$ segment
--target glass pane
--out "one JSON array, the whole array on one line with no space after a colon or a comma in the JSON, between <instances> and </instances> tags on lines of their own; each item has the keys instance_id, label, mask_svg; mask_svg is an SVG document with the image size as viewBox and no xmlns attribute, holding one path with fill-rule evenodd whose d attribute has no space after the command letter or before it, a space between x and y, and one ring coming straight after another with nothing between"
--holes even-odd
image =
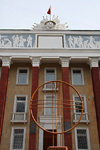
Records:
<instances>
[{"instance_id":1,"label":"glass pane","mask_svg":"<svg viewBox=\"0 0 100 150\"><path fill-rule=\"evenodd\" d=\"M20 68L19 73L27 73L27 69L24 70L24 69L21 70Z\"/></svg>"},{"instance_id":2,"label":"glass pane","mask_svg":"<svg viewBox=\"0 0 100 150\"><path fill-rule=\"evenodd\" d=\"M15 129L14 132L13 145L13 149L23 149L23 139L24 135L22 134L24 134L24 130L22 129Z\"/></svg>"},{"instance_id":3,"label":"glass pane","mask_svg":"<svg viewBox=\"0 0 100 150\"><path fill-rule=\"evenodd\" d=\"M86 130L80 130L82 129L78 130L80 129L77 130L77 135L78 145L78 149L84 149L82 150L86 149L84 150L88 149L87 137Z\"/></svg>"},{"instance_id":4,"label":"glass pane","mask_svg":"<svg viewBox=\"0 0 100 150\"><path fill-rule=\"evenodd\" d=\"M53 73L47 73L46 76L46 81L50 81L55 80L55 74Z\"/></svg>"},{"instance_id":5,"label":"glass pane","mask_svg":"<svg viewBox=\"0 0 100 150\"><path fill-rule=\"evenodd\" d=\"M75 102L76 100L75 104L75 108L76 108L75 112L80 113L82 112L82 104L79 97L75 97ZM84 105L84 97L82 97L83 103ZM84 108L84 113L85 111L85 106Z\"/></svg>"},{"instance_id":6,"label":"glass pane","mask_svg":"<svg viewBox=\"0 0 100 150\"><path fill-rule=\"evenodd\" d=\"M27 74L19 74L18 79L18 83L22 84L20 83L25 84L27 83Z\"/></svg>"},{"instance_id":7,"label":"glass pane","mask_svg":"<svg viewBox=\"0 0 100 150\"><path fill-rule=\"evenodd\" d=\"M56 80L55 71L54 69L47 69L46 72L46 82L49 81L51 81ZM46 83L46 88L55 88L55 83L48 83L47 85Z\"/></svg>"},{"instance_id":8,"label":"glass pane","mask_svg":"<svg viewBox=\"0 0 100 150\"><path fill-rule=\"evenodd\" d=\"M27 70L19 70L18 81L18 83L22 84L26 84L27 82Z\"/></svg>"},{"instance_id":9,"label":"glass pane","mask_svg":"<svg viewBox=\"0 0 100 150\"><path fill-rule=\"evenodd\" d=\"M26 97L17 97L17 101L25 101L26 99Z\"/></svg>"},{"instance_id":10,"label":"glass pane","mask_svg":"<svg viewBox=\"0 0 100 150\"><path fill-rule=\"evenodd\" d=\"M17 112L25 112L25 103L23 102L17 102L16 111Z\"/></svg>"},{"instance_id":11,"label":"glass pane","mask_svg":"<svg viewBox=\"0 0 100 150\"><path fill-rule=\"evenodd\" d=\"M81 70L73 70L73 83L76 85L82 85L82 75Z\"/></svg>"},{"instance_id":12,"label":"glass pane","mask_svg":"<svg viewBox=\"0 0 100 150\"><path fill-rule=\"evenodd\" d=\"M24 133L24 129L14 129L14 134L23 134Z\"/></svg>"}]
</instances>

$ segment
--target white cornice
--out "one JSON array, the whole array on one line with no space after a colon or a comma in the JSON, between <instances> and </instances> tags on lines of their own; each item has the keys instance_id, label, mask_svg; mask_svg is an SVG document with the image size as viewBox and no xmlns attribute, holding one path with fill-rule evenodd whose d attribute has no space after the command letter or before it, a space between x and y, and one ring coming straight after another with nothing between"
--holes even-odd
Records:
<instances>
[{"instance_id":1,"label":"white cornice","mask_svg":"<svg viewBox=\"0 0 100 150\"><path fill-rule=\"evenodd\" d=\"M20 30L16 30L12 29L13 30L8 29L6 30L5 28L4 30L0 30L0 34L13 34L16 33L16 34L20 33L18 34L23 33L28 34L32 33L39 34L68 34L75 35L73 34L78 35L100 35L100 30L47 30L43 31L39 30L41 31L37 30L38 31L30 30L22 30L24 29Z\"/></svg>"}]
</instances>

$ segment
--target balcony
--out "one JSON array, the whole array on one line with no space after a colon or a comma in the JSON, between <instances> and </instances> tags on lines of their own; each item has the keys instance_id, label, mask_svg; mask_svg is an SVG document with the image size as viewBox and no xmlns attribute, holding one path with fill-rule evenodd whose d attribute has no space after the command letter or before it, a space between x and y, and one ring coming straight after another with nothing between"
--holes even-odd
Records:
<instances>
[{"instance_id":1,"label":"balcony","mask_svg":"<svg viewBox=\"0 0 100 150\"><path fill-rule=\"evenodd\" d=\"M44 85L43 91L58 91L57 83L55 82L51 82L53 83L48 83Z\"/></svg>"},{"instance_id":2,"label":"balcony","mask_svg":"<svg viewBox=\"0 0 100 150\"><path fill-rule=\"evenodd\" d=\"M80 123L89 123L90 122L88 118L88 113L83 113L82 120L81 118ZM79 113L74 113L73 119L73 123L74 121L76 123L79 119L81 114Z\"/></svg>"},{"instance_id":3,"label":"balcony","mask_svg":"<svg viewBox=\"0 0 100 150\"><path fill-rule=\"evenodd\" d=\"M26 113L24 112L16 112L12 114L12 118L11 122L14 123L26 123L27 122L26 117Z\"/></svg>"}]
</instances>

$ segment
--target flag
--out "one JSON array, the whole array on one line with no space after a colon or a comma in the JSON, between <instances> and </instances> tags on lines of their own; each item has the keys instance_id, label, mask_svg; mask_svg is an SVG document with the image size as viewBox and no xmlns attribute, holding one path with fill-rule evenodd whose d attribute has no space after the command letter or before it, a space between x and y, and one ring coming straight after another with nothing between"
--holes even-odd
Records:
<instances>
[{"instance_id":1,"label":"flag","mask_svg":"<svg viewBox=\"0 0 100 150\"><path fill-rule=\"evenodd\" d=\"M50 7L47 12L47 14L51 15L51 7Z\"/></svg>"}]
</instances>

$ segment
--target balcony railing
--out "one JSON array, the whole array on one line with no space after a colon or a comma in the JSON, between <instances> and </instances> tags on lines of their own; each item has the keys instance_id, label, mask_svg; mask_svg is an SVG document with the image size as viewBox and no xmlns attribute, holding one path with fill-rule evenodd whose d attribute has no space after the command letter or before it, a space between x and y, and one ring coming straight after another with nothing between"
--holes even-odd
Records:
<instances>
[{"instance_id":1,"label":"balcony railing","mask_svg":"<svg viewBox=\"0 0 100 150\"><path fill-rule=\"evenodd\" d=\"M89 123L90 122L88 118L88 113L83 113L83 114L82 118L80 122L83 123L81 122L85 123ZM77 122L79 119L81 114L79 113L74 113L73 120L73 122Z\"/></svg>"},{"instance_id":2,"label":"balcony railing","mask_svg":"<svg viewBox=\"0 0 100 150\"><path fill-rule=\"evenodd\" d=\"M24 112L16 112L12 114L12 118L11 122L27 122L26 117L26 113Z\"/></svg>"}]
</instances>

